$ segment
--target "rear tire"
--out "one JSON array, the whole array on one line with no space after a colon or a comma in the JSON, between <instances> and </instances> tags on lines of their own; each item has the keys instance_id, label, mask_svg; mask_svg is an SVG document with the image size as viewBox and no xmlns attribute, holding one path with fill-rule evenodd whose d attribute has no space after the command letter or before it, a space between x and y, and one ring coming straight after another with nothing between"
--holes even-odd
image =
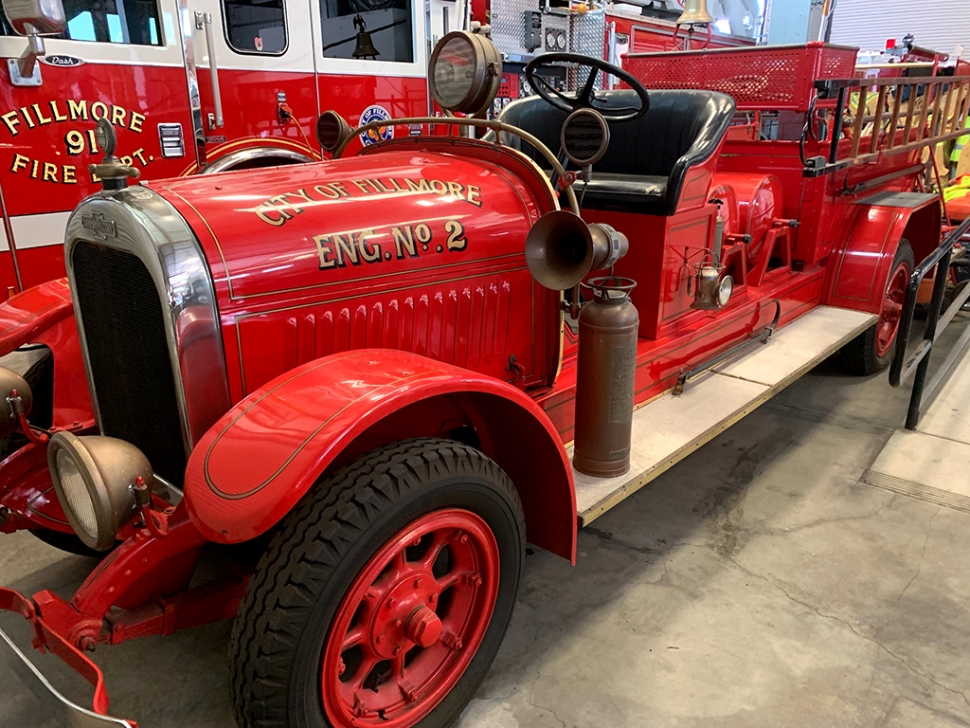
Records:
<instances>
[{"instance_id":1,"label":"rear tire","mask_svg":"<svg viewBox=\"0 0 970 728\"><path fill-rule=\"evenodd\" d=\"M231 690L239 728L411 728L444 728L456 720L485 677L508 627L523 565L525 529L521 503L513 485L499 466L474 448L439 438L403 441L364 456L321 483L284 519L250 582L234 625L230 646Z\"/></svg>"},{"instance_id":2,"label":"rear tire","mask_svg":"<svg viewBox=\"0 0 970 728\"><path fill-rule=\"evenodd\" d=\"M890 364L897 344L900 316L910 275L915 267L914 255L908 240L902 239L896 251L884 292L883 304L878 322L843 347L840 352L840 358L843 366L848 373L857 376L868 376L882 371Z\"/></svg>"},{"instance_id":3,"label":"rear tire","mask_svg":"<svg viewBox=\"0 0 970 728\"><path fill-rule=\"evenodd\" d=\"M105 558L106 552L93 550L84 544L76 534L48 529L30 529L30 533L41 541L48 545L71 554L85 557L101 559Z\"/></svg>"}]
</instances>

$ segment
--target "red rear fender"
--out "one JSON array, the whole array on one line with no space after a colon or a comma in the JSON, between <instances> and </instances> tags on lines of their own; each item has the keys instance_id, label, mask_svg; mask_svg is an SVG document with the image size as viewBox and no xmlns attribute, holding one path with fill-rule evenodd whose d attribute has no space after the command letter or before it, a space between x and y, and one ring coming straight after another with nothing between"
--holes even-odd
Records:
<instances>
[{"instance_id":1,"label":"red rear fender","mask_svg":"<svg viewBox=\"0 0 970 728\"><path fill-rule=\"evenodd\" d=\"M571 470L563 445L548 417L529 396L505 382L407 352L366 348L318 359L273 380L236 405L203 436L190 457L185 479L186 501L193 521L206 538L225 543L245 541L264 533L289 512L324 472L365 451L394 440L472 428L478 445L507 471L523 497L529 541L572 560L575 552L576 510Z\"/></svg>"},{"instance_id":2,"label":"red rear fender","mask_svg":"<svg viewBox=\"0 0 970 728\"><path fill-rule=\"evenodd\" d=\"M941 214L936 195L925 194L920 204L909 207L876 205L860 205L853 226L842 247L829 256L823 304L877 313L881 310L885 288L896 251L903 238L911 244L917 265L941 243L940 230Z\"/></svg>"}]
</instances>

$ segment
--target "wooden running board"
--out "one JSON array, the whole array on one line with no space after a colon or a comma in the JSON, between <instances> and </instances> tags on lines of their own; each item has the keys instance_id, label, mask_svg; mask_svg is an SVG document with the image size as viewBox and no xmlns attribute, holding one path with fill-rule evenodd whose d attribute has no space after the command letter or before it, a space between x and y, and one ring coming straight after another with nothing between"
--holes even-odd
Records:
<instances>
[{"instance_id":1,"label":"wooden running board","mask_svg":"<svg viewBox=\"0 0 970 728\"><path fill-rule=\"evenodd\" d=\"M683 394L676 396L669 392L643 405L634 413L630 472L611 478L596 478L574 471L579 526L585 526L755 409L874 323L876 315L822 305L777 331L767 343L740 358L723 364L687 386Z\"/></svg>"}]
</instances>

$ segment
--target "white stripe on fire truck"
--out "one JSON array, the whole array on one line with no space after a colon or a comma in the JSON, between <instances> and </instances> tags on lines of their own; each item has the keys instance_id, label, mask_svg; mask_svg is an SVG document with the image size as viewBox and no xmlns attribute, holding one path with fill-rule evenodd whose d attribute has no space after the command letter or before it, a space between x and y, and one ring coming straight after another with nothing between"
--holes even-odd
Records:
<instances>
[{"instance_id":1,"label":"white stripe on fire truck","mask_svg":"<svg viewBox=\"0 0 970 728\"><path fill-rule=\"evenodd\" d=\"M71 213L70 211L18 216L11 217L11 223L14 240L17 249L22 249L62 245L68 219ZM4 238L4 250L8 249L6 239Z\"/></svg>"}]
</instances>

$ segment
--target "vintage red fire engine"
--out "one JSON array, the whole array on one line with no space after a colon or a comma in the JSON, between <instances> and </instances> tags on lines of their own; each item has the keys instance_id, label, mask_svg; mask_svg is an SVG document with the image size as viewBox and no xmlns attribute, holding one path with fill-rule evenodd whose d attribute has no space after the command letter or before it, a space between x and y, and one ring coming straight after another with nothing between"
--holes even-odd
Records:
<instances>
[{"instance_id":1,"label":"vintage red fire engine","mask_svg":"<svg viewBox=\"0 0 970 728\"><path fill-rule=\"evenodd\" d=\"M5 430L23 439L0 467L7 518L33 520L56 502L83 546L108 553L70 601L46 590L29 597L0 588L0 605L29 619L37 646L62 656L96 686L92 713L58 696L2 632L24 678L78 725L134 725L111 717L101 674L86 650L234 616L231 647L233 703L240 726L446 726L455 720L485 675L507 628L523 567L525 540L572 561L580 529L840 348L849 367L866 374L886 366L911 307L913 262L936 254L967 226L944 239L937 196L916 189L924 146L955 135L970 103L968 78L879 80L878 106L866 108L867 89L853 78L855 49L817 44L630 56L626 70L573 53L540 55L526 70L539 95L507 106L499 120L453 119L454 136L399 135L344 156L350 138L390 123L426 128L435 118L378 120L354 130L335 112L321 115L317 135L333 161L126 186L129 168L114 157L109 124L100 126L104 191L83 201L69 219L64 247L70 283L35 287L0 306L3 353L40 341L53 350L53 422L42 430L29 424L32 390L16 373L4 371ZM430 59L431 92L444 109L473 115L490 106L501 76L500 55L481 35L457 31L444 36ZM190 586L202 548L221 544L240 564L213 582ZM577 94L564 94L542 78L562 63L587 78ZM738 112L758 111L761 129L755 139L727 137ZM600 72L614 74L628 89L595 93ZM82 360L89 389L70 379ZM481 140L462 133L472 126L489 131Z\"/></svg>"}]
</instances>

